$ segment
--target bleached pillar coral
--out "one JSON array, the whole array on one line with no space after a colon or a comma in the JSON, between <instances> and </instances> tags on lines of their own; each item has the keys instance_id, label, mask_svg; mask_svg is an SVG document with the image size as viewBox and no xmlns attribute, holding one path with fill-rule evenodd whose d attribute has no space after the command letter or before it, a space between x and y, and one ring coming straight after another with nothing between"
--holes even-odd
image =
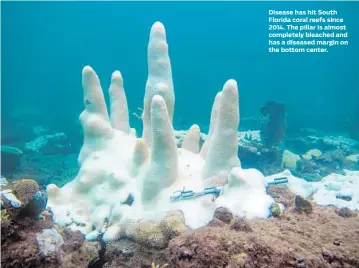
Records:
<instances>
[{"instance_id":1,"label":"bleached pillar coral","mask_svg":"<svg viewBox=\"0 0 359 268\"><path fill-rule=\"evenodd\" d=\"M226 207L230 209L233 214L243 216L248 218L263 217L271 216L268 207L273 203L273 199L270 196L266 194L266 190L263 186L266 182L265 178L257 169L249 169L245 170L239 167L236 167L231 170L228 180L228 184L223 187L222 195L217 198L216 203L216 207Z\"/></svg>"},{"instance_id":2,"label":"bleached pillar coral","mask_svg":"<svg viewBox=\"0 0 359 268\"><path fill-rule=\"evenodd\" d=\"M212 138L214 130L216 127L218 120L219 107L221 102L222 94L222 92L218 92L215 98L212 108L210 122L209 128L209 132L207 138L202 147L200 153L201 157L205 159L207 155L210 139Z\"/></svg>"},{"instance_id":3,"label":"bleached pillar coral","mask_svg":"<svg viewBox=\"0 0 359 268\"><path fill-rule=\"evenodd\" d=\"M195 125L192 125L187 133L184 137L181 148L185 149L192 152L196 154L198 154L200 149L199 150L200 142L200 129L198 125L194 124Z\"/></svg>"},{"instance_id":4,"label":"bleached pillar coral","mask_svg":"<svg viewBox=\"0 0 359 268\"><path fill-rule=\"evenodd\" d=\"M172 73L166 38L166 32L162 23L157 22L151 27L148 49L148 76L145 93L143 115L142 113L143 121L143 134L142 136L147 143L151 144L151 103L153 96L160 95L164 98L167 108L168 116L171 123L173 118L175 98L174 93L172 77Z\"/></svg>"},{"instance_id":5,"label":"bleached pillar coral","mask_svg":"<svg viewBox=\"0 0 359 268\"><path fill-rule=\"evenodd\" d=\"M76 177L62 188L49 184L47 188L49 198L48 205L53 212L56 224L84 232L88 239L95 239L101 232L105 241L127 237L141 236L136 226L144 220L161 221L172 211L182 211L186 225L192 228L201 227L211 220L217 204L233 208L237 214L249 217L266 217L271 199L265 192L265 182L260 171L242 169L237 154L237 131L239 123L239 99L237 82L231 79L226 82L221 92L217 94L213 105L208 140L200 149L200 130L198 125L193 125L184 137L181 148L177 148L172 122L175 102L170 61L165 29L161 22L155 22L151 29L148 48L148 76L144 100L142 137L138 137L130 127L123 77L119 71L113 72L109 90L110 108L108 112L99 78L91 67L87 66L83 69L82 76L85 108L80 117L84 132L84 141L79 156L80 170ZM209 191L208 187L224 188L218 199L216 192ZM191 198L181 199L188 193Z\"/></svg>"},{"instance_id":6,"label":"bleached pillar coral","mask_svg":"<svg viewBox=\"0 0 359 268\"><path fill-rule=\"evenodd\" d=\"M240 166L240 162L238 158L238 142L237 135L239 124L239 100L237 84L236 80L228 80L223 87L218 110L218 118L214 119L218 121L214 123L213 130L208 141L208 150L205 159L205 165L203 171L203 178L206 179L212 178L220 174L226 178L228 174L228 171L237 166ZM219 178L220 182L223 179Z\"/></svg>"},{"instance_id":7,"label":"bleached pillar coral","mask_svg":"<svg viewBox=\"0 0 359 268\"><path fill-rule=\"evenodd\" d=\"M142 195L142 202L146 203L159 193L164 189L172 185L176 180L178 176L178 159L176 143L166 104L164 99L160 95L156 95L152 98L151 109L151 135L152 139L151 158L150 163L143 180L141 191Z\"/></svg>"},{"instance_id":8,"label":"bleached pillar coral","mask_svg":"<svg viewBox=\"0 0 359 268\"><path fill-rule=\"evenodd\" d=\"M111 102L110 104L111 124L114 129L120 130L125 133L130 134L129 115L127 105L127 100L124 89L123 84L123 79L121 74L119 71L115 71L112 75L110 88L109 89L109 93Z\"/></svg>"}]
</instances>

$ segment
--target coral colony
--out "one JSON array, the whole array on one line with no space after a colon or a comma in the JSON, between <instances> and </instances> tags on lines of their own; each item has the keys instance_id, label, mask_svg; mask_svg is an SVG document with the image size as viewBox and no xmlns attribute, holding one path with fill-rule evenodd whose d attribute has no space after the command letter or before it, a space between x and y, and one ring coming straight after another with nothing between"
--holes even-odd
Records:
<instances>
[{"instance_id":1,"label":"coral colony","mask_svg":"<svg viewBox=\"0 0 359 268\"><path fill-rule=\"evenodd\" d=\"M53 212L55 221L61 226L69 226L86 234L88 239L95 239L101 232L105 241L121 238L126 232L126 226L141 219L159 220L169 211L182 211L187 225L192 228L197 228L206 224L212 217L216 206L226 206L235 213L248 217L267 217L273 200L266 193L266 182L264 177L259 171L252 169L242 169L237 154L238 145L237 134L239 123L239 101L237 82L229 79L215 98L212 111L209 136L204 145L199 150L200 128L194 124L184 138L181 148L177 147L172 121L175 101L171 67L165 29L161 22L155 22L151 29L148 47L148 78L146 86L142 119L143 123L142 138L138 138L129 124L129 116L122 75L118 70L113 73L109 90L110 106L108 113L99 79L93 69L88 66L84 67L82 74L85 108L80 117L84 132L84 143L78 158L81 168L75 179L60 189L52 184L47 187L49 198L48 205Z\"/></svg>"},{"instance_id":2,"label":"coral colony","mask_svg":"<svg viewBox=\"0 0 359 268\"><path fill-rule=\"evenodd\" d=\"M322 188L319 203L337 205L337 199L329 198L327 185L332 179L328 178L324 185L307 185L304 180L300 180L291 175L289 171L266 178L257 169L243 169L237 154L238 144L237 133L240 119L239 114L239 99L237 82L231 79L225 82L222 90L215 97L211 115L209 132L204 144L200 147L200 130L198 125L193 125L183 138L181 148L177 148L176 133L172 124L175 102L172 74L165 29L161 22L155 22L151 28L148 49L148 77L146 85L142 118L143 124L142 138L138 138L135 130L130 127L127 103L122 75L118 70L113 73L109 90L110 106L108 111L99 79L93 69L88 66L84 67L82 74L85 108L80 117L84 132L84 142L78 158L81 167L77 176L70 182L60 189L54 184L47 185L48 205L51 209L56 223L83 232L88 240L102 238L105 242L129 236L134 226L143 221L163 221L169 213L180 211L186 225L191 228L198 228L207 224L212 218L216 207L225 207L231 210L235 215L250 218L264 218L270 216L270 208L274 201L266 192L266 187L271 184L288 183L289 188L305 197L312 193L314 188ZM359 197L353 195L353 209L359 209Z\"/></svg>"}]
</instances>

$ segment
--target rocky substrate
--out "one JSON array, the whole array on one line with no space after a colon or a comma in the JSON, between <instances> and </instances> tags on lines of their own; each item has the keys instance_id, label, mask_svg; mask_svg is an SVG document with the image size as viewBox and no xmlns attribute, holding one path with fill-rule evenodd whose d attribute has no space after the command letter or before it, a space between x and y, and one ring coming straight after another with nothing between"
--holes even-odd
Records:
<instances>
[{"instance_id":1,"label":"rocky substrate","mask_svg":"<svg viewBox=\"0 0 359 268\"><path fill-rule=\"evenodd\" d=\"M2 236L6 235L1 242L1 267L5 268L26 267L51 267L58 268L62 267L66 268L87 267L91 260L95 259L98 255L99 249L99 243L95 242L90 242L84 241L83 235L78 232L73 232L67 229L57 229L64 242L61 247L55 250L49 250L46 255L40 250L37 236L41 231L50 229L54 227L51 215L47 212L45 212L42 219L35 220L29 218L25 218L20 221L15 222L2 216L1 227ZM53 241L49 241L50 249Z\"/></svg>"},{"instance_id":2,"label":"rocky substrate","mask_svg":"<svg viewBox=\"0 0 359 268\"><path fill-rule=\"evenodd\" d=\"M61 229L54 225L52 215L49 210L45 210L47 199L47 195L34 180L26 179L22 179L9 183L3 178L1 186L1 267L5 268L24 267L87 267L90 262L98 257L100 248L99 242L90 242L84 241L84 236L79 232L74 232L68 229Z\"/></svg>"},{"instance_id":3,"label":"rocky substrate","mask_svg":"<svg viewBox=\"0 0 359 268\"><path fill-rule=\"evenodd\" d=\"M160 266L166 264L170 267L192 268L211 267L258 267L262 268L269 267L273 268L277 267L320 268L359 267L359 218L357 213L344 208L339 210L332 207L321 207L314 205L309 201L297 196L293 196L284 186L270 188L272 196L278 201L287 205L287 209L281 216L260 220L248 220L241 218L234 218L230 212L223 209L218 210L213 220L205 227L185 233L172 239L166 249L156 250L136 245L129 241L110 243L106 255L107 261L103 267L151 267L151 263L155 263Z\"/></svg>"},{"instance_id":4,"label":"rocky substrate","mask_svg":"<svg viewBox=\"0 0 359 268\"><path fill-rule=\"evenodd\" d=\"M302 267L322 267L359 267L359 221L355 212L347 213L328 207L308 206L306 202L301 203L298 198L292 198L286 202L291 206L281 217L264 220L249 221L242 219L235 219L229 224L219 224L213 227L206 227L173 239L169 245L167 254L169 266L178 267ZM278 197L283 201L283 195ZM281 188L279 191L286 192Z\"/></svg>"},{"instance_id":5,"label":"rocky substrate","mask_svg":"<svg viewBox=\"0 0 359 268\"><path fill-rule=\"evenodd\" d=\"M2 234L7 234L7 239L2 242L2 252L1 261L2 267L87 267L91 268L100 267L109 268L132 267L178 267L182 268L257 267L263 268L270 267L324 268L359 267L359 214L346 208L322 207L316 206L312 202L290 193L285 186L276 186L269 189L270 193L276 201L287 206L286 211L268 219L250 220L234 217L229 210L222 208L217 209L214 219L205 227L178 235L171 239L166 247L161 249L152 248L148 245L141 245L128 239L110 243L105 246L97 242L86 242L80 233L67 230L56 229L63 238L64 242L57 253L46 256L40 253L36 236L43 228L52 228L51 214L45 211L43 219L19 224L2 220L1 224Z\"/></svg>"}]
</instances>

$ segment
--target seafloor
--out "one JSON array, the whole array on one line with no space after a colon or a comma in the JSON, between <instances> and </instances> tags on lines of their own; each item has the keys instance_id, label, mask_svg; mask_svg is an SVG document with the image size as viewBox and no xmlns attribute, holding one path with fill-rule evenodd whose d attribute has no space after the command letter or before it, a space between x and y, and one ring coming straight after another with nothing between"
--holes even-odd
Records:
<instances>
[{"instance_id":1,"label":"seafloor","mask_svg":"<svg viewBox=\"0 0 359 268\"><path fill-rule=\"evenodd\" d=\"M157 249L128 240L123 240L103 245L97 242L84 241L83 235L79 232L73 232L67 229L57 229L65 241L57 253L43 257L38 248L36 236L42 229L54 227L50 213L44 212L44 218L40 220L23 219L16 221L11 221L7 218L2 217L1 227L2 235L2 244L1 267L111 267L115 268L126 267L154 267L209 267L272 267L296 267L300 268L311 267L323 268L330 267L359 267L359 221L356 213L347 209L337 209L333 207L320 207L305 200L300 200L291 194L285 186L273 186L268 190L276 200L287 204L288 208L283 214L268 219L254 220L248 220L240 218L234 218L230 212L225 209L217 209L215 216L208 226L173 237L165 248Z\"/></svg>"}]
</instances>

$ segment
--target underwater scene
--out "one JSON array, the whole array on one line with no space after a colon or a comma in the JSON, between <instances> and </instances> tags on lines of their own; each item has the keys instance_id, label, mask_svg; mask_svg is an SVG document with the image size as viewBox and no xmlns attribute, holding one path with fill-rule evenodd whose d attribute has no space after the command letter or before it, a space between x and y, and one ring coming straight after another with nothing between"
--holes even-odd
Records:
<instances>
[{"instance_id":1,"label":"underwater scene","mask_svg":"<svg viewBox=\"0 0 359 268\"><path fill-rule=\"evenodd\" d=\"M359 268L359 2L315 2L257 1L205 2L97 1L63 2L1 1L1 267L86 268L165 268L283 268Z\"/></svg>"}]
</instances>

